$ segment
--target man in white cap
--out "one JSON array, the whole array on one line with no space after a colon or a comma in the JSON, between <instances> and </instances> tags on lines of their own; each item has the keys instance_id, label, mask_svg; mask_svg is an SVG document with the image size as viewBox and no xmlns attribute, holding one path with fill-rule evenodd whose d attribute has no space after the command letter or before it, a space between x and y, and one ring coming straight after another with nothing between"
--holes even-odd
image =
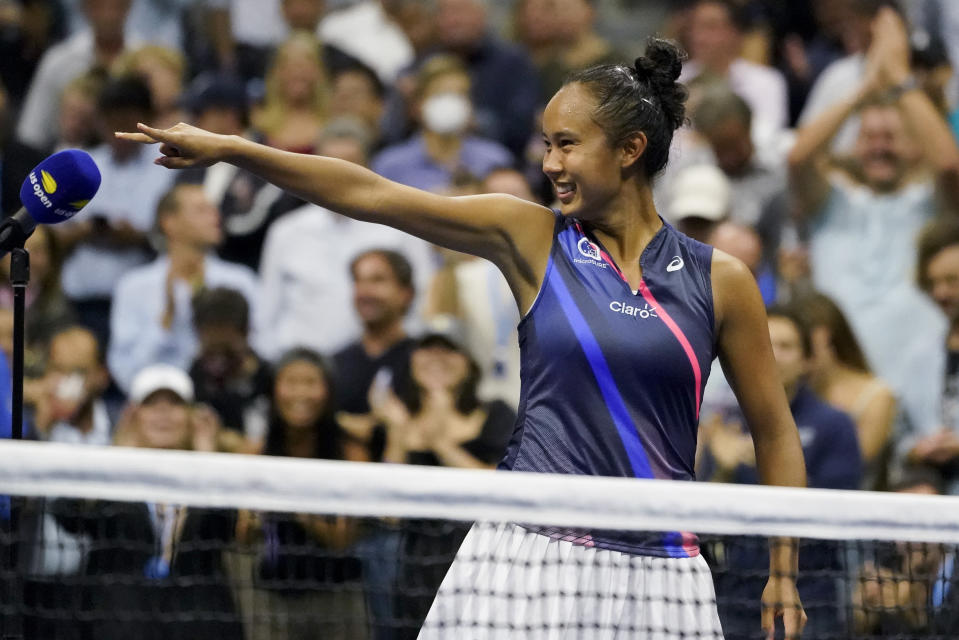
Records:
<instances>
[{"instance_id":1,"label":"man in white cap","mask_svg":"<svg viewBox=\"0 0 959 640\"><path fill-rule=\"evenodd\" d=\"M117 428L115 443L121 445L163 449L183 449L199 451L237 451L243 443L242 437L222 428L219 418L213 410L204 405L194 405L194 386L188 374L178 367L166 364L154 364L144 368L133 379L129 391L130 410Z\"/></svg>"},{"instance_id":2,"label":"man in white cap","mask_svg":"<svg viewBox=\"0 0 959 640\"><path fill-rule=\"evenodd\" d=\"M681 232L704 243L719 223L728 218L731 192L729 180L721 170L712 164L699 164L682 168L676 174L670 186L670 197L667 209L670 220Z\"/></svg>"}]
</instances>

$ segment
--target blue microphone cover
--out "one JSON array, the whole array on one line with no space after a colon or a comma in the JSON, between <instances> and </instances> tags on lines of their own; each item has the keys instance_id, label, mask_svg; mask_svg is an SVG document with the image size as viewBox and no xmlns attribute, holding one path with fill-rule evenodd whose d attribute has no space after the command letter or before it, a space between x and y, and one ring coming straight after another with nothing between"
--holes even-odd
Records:
<instances>
[{"instance_id":1,"label":"blue microphone cover","mask_svg":"<svg viewBox=\"0 0 959 640\"><path fill-rule=\"evenodd\" d=\"M102 182L99 170L90 155L83 151L75 149L67 149L54 154L44 160L31 171L21 187L20 195L22 203L31 217L39 224L55 224L71 218L93 198Z\"/></svg>"}]
</instances>

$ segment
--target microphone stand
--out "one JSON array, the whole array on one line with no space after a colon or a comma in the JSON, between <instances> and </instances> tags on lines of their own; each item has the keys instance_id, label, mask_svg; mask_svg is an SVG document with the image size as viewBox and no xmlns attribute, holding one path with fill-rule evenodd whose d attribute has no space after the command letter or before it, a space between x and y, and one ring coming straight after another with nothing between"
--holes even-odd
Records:
<instances>
[{"instance_id":1,"label":"microphone stand","mask_svg":"<svg viewBox=\"0 0 959 640\"><path fill-rule=\"evenodd\" d=\"M30 273L29 266L29 254L22 244L11 251L10 280L14 295L14 319L12 376L13 381L12 400L12 438L18 440L23 438L23 394L24 372L24 334L26 289L29 282Z\"/></svg>"},{"instance_id":2,"label":"microphone stand","mask_svg":"<svg viewBox=\"0 0 959 640\"><path fill-rule=\"evenodd\" d=\"M29 254L24 246L26 238L18 239L18 245L11 250L10 279L14 295L14 314L12 380L12 440L22 440L23 436L24 337L26 288L29 282ZM11 614L2 616L5 620L2 636L3 640L21 640L23 636L23 584L18 565L19 529L19 520L22 498L18 496L10 496L9 538L6 542L10 578L7 585L11 592L4 598L10 605Z\"/></svg>"}]
</instances>

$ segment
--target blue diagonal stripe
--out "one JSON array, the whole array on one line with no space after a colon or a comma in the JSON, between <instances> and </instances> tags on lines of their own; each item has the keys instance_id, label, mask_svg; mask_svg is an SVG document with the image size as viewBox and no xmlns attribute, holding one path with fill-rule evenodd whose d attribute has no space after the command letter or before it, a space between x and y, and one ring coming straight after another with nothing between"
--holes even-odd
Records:
<instances>
[{"instance_id":1,"label":"blue diagonal stripe","mask_svg":"<svg viewBox=\"0 0 959 640\"><path fill-rule=\"evenodd\" d=\"M561 277L561 276L549 278L549 282L572 329L585 354L586 358L595 377L603 398L622 441L635 476L642 478L655 478L651 468L637 429L630 416L600 347L586 321Z\"/></svg>"}]
</instances>

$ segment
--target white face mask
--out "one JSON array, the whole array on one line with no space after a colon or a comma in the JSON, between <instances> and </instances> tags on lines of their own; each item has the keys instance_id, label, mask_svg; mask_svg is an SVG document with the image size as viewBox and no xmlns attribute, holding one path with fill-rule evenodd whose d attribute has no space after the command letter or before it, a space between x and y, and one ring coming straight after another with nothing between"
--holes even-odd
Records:
<instances>
[{"instance_id":1,"label":"white face mask","mask_svg":"<svg viewBox=\"0 0 959 640\"><path fill-rule=\"evenodd\" d=\"M443 135L462 133L467 127L471 113L471 105L467 97L459 93L449 92L435 95L428 98L422 105L423 126L431 132Z\"/></svg>"}]
</instances>

